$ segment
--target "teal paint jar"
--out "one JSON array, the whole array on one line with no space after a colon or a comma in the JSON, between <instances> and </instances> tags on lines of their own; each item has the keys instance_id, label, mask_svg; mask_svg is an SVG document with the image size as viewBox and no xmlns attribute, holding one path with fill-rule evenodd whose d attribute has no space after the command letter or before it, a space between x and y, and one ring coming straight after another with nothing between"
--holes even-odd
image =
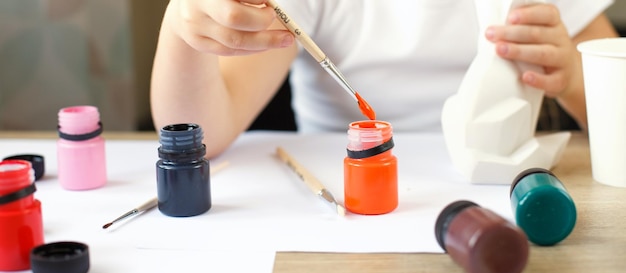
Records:
<instances>
[{"instance_id":1,"label":"teal paint jar","mask_svg":"<svg viewBox=\"0 0 626 273\"><path fill-rule=\"evenodd\" d=\"M514 218L516 223L526 234L529 240L537 245L546 246L554 245L566 238L571 232L575 226L577 215L575 204L563 185L552 172L541 168L531 168L520 173L515 179L511 185L510 200Z\"/></svg>"}]
</instances>

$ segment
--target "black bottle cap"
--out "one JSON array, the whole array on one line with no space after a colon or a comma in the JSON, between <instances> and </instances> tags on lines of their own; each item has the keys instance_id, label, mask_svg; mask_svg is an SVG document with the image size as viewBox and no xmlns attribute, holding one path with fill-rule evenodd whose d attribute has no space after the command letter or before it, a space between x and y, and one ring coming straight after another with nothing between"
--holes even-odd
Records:
<instances>
[{"instance_id":1,"label":"black bottle cap","mask_svg":"<svg viewBox=\"0 0 626 273\"><path fill-rule=\"evenodd\" d=\"M25 160L31 162L32 167L34 170L35 180L39 180L45 173L45 166L44 157L40 155L36 154L18 154L20 155L15 155L6 157L2 160L15 160L13 159L21 160Z\"/></svg>"},{"instance_id":2,"label":"black bottle cap","mask_svg":"<svg viewBox=\"0 0 626 273\"><path fill-rule=\"evenodd\" d=\"M444 208L440 213L436 221L435 228L435 233L436 239L438 243L442 249L446 250L444 240L445 233L446 233L450 222L456 215L466 208L475 206L479 206L475 203L470 201L463 200L459 200L451 203Z\"/></svg>"},{"instance_id":3,"label":"black bottle cap","mask_svg":"<svg viewBox=\"0 0 626 273\"><path fill-rule=\"evenodd\" d=\"M159 158L165 160L183 162L197 159L205 156L206 152L206 147L202 142L204 137L202 128L198 125L193 123L182 123L180 124L173 124L162 127L159 132L159 141L161 145L158 149Z\"/></svg>"},{"instance_id":4,"label":"black bottle cap","mask_svg":"<svg viewBox=\"0 0 626 273\"><path fill-rule=\"evenodd\" d=\"M511 196L514 189L517 184L525 177L531 174L538 173L543 173L548 174L554 176L554 174L550 171L543 168L529 168L519 173L514 179L511 184L510 188L510 192L509 196Z\"/></svg>"},{"instance_id":5,"label":"black bottle cap","mask_svg":"<svg viewBox=\"0 0 626 273\"><path fill-rule=\"evenodd\" d=\"M89 255L89 250L86 244L75 242L64 241L40 245L32 249L30 256L31 264L31 269L33 273L84 273L88 272L90 266Z\"/></svg>"},{"instance_id":6,"label":"black bottle cap","mask_svg":"<svg viewBox=\"0 0 626 273\"><path fill-rule=\"evenodd\" d=\"M203 130L199 125L192 123L186 124L173 124L162 127L159 133L159 141L161 145L161 149L168 151L182 151L201 148L203 139Z\"/></svg>"}]
</instances>

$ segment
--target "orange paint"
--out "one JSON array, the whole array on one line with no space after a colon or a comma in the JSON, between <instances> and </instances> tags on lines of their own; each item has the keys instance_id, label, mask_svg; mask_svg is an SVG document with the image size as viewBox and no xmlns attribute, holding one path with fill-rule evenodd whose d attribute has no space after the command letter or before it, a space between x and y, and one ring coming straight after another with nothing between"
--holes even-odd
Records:
<instances>
[{"instance_id":1,"label":"orange paint","mask_svg":"<svg viewBox=\"0 0 626 273\"><path fill-rule=\"evenodd\" d=\"M354 126L356 130L357 129L374 128L374 129L377 128L377 124L381 122L379 122L374 120L363 120L365 121L361 121L353 123L349 126Z\"/></svg>"},{"instance_id":2,"label":"orange paint","mask_svg":"<svg viewBox=\"0 0 626 273\"><path fill-rule=\"evenodd\" d=\"M357 99L359 107L361 111L365 116L371 120L375 120L376 118L376 114L375 112L369 104L362 98L358 92L355 92L355 95Z\"/></svg>"},{"instance_id":3,"label":"orange paint","mask_svg":"<svg viewBox=\"0 0 626 273\"><path fill-rule=\"evenodd\" d=\"M350 124L348 132L348 151L357 152L362 151L367 155L362 158L351 157L350 152L344 160L344 193L346 209L354 213L367 215L384 214L392 211L398 206L397 165L397 159L392 153L392 146L388 146L392 135L392 129L389 123L382 121L358 121ZM379 149L387 145L388 150ZM378 149L379 153L374 151Z\"/></svg>"}]
</instances>

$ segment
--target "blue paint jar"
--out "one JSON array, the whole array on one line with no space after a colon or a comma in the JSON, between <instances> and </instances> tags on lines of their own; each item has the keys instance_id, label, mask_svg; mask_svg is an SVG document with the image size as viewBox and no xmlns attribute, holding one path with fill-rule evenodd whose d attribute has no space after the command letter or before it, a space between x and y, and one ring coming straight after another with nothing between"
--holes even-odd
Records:
<instances>
[{"instance_id":1,"label":"blue paint jar","mask_svg":"<svg viewBox=\"0 0 626 273\"><path fill-rule=\"evenodd\" d=\"M510 200L513 213L516 223L526 234L529 240L538 245L547 246L556 244L564 239L571 233L576 223L577 213L574 202L561 182L552 172L541 168L531 168L520 173L515 179L511 185Z\"/></svg>"},{"instance_id":2,"label":"blue paint jar","mask_svg":"<svg viewBox=\"0 0 626 273\"><path fill-rule=\"evenodd\" d=\"M206 151L205 146L202 142L203 138L203 132L200 126L195 124L174 124L163 127L160 131L159 136L160 145L158 152L160 160L156 163L157 171L158 209L165 215L177 217L183 217L199 215L211 209L210 176L209 161L204 158Z\"/></svg>"}]
</instances>

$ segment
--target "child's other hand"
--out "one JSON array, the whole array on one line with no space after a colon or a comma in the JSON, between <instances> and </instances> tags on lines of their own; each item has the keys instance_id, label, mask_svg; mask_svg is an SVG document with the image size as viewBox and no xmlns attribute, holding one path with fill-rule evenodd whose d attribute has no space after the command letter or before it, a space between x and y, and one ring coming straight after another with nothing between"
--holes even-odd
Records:
<instances>
[{"instance_id":1,"label":"child's other hand","mask_svg":"<svg viewBox=\"0 0 626 273\"><path fill-rule=\"evenodd\" d=\"M506 26L490 26L485 33L486 38L495 43L497 54L503 58L512 60L521 61L544 67L544 73L537 73L533 71L522 71L522 81L526 84L544 90L547 97L557 97L571 89L579 89L579 87L572 88L571 84L579 84L574 78L583 76L576 74L582 71L580 57L561 19L559 11L553 4L534 4L520 7L512 10L508 16Z\"/></svg>"}]
</instances>

